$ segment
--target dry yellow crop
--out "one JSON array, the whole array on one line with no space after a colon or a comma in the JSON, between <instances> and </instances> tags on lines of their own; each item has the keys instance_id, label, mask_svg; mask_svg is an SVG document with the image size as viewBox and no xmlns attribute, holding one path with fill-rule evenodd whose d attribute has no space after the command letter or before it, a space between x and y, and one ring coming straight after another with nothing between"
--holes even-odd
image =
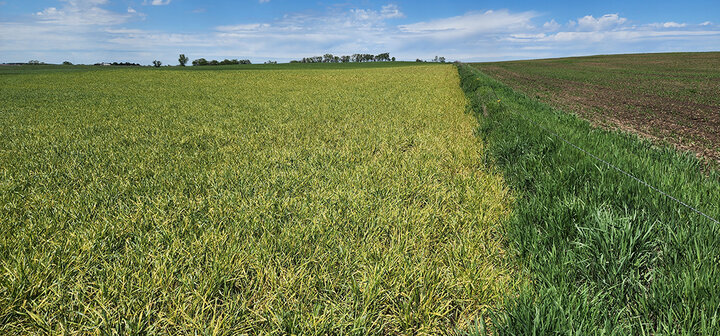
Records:
<instances>
[{"instance_id":1,"label":"dry yellow crop","mask_svg":"<svg viewBox=\"0 0 720 336\"><path fill-rule=\"evenodd\" d=\"M131 333L189 333L430 334L447 332L471 322L486 306L498 304L511 282L501 246L501 221L507 214L509 197L501 179L482 164L483 148L475 134L476 120L465 112L466 104L455 67L447 65L376 68L248 71L222 70L215 71L134 69L14 74L0 77L0 208L0 332Z\"/></svg>"}]
</instances>

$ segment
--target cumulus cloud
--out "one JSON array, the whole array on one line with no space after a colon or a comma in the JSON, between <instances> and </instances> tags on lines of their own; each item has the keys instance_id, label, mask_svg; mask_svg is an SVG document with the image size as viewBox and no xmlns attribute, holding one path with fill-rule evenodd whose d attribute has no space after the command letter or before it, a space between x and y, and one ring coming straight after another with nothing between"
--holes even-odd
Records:
<instances>
[{"instance_id":1,"label":"cumulus cloud","mask_svg":"<svg viewBox=\"0 0 720 336\"><path fill-rule=\"evenodd\" d=\"M627 22L627 19L621 17L617 14L606 14L602 16L597 18L596 18L591 15L588 15L578 19L576 23L578 30L585 31L595 31L606 30L618 27L622 25Z\"/></svg>"},{"instance_id":2,"label":"cumulus cloud","mask_svg":"<svg viewBox=\"0 0 720 336\"><path fill-rule=\"evenodd\" d=\"M559 30L562 26L553 19L550 21L546 22L543 24L543 28L546 30L553 31Z\"/></svg>"}]
</instances>

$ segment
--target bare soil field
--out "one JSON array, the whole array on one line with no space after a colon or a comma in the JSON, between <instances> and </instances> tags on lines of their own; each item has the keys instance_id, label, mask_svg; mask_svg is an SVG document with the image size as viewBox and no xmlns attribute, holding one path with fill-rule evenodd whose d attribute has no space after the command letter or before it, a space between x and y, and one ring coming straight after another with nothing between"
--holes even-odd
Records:
<instances>
[{"instance_id":1,"label":"bare soil field","mask_svg":"<svg viewBox=\"0 0 720 336\"><path fill-rule=\"evenodd\" d=\"M670 143L683 150L689 150L711 161L720 162L720 52L705 53L680 53L617 55L473 64L478 68L493 77L524 93L565 111L574 112L596 124L609 128L620 128L662 142Z\"/></svg>"}]
</instances>

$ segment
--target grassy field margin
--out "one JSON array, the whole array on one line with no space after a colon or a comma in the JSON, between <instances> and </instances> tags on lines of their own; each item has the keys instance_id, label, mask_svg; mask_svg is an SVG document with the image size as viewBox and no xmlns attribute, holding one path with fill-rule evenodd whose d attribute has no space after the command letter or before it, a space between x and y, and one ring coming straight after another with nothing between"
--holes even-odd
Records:
<instances>
[{"instance_id":1,"label":"grassy field margin","mask_svg":"<svg viewBox=\"0 0 720 336\"><path fill-rule=\"evenodd\" d=\"M537 126L541 125L610 162L716 218L720 215L720 176L716 171L702 173L702 165L696 158L665 147L661 148L632 135L598 129L574 115L563 113L511 89L468 65L458 65L461 84L480 123L479 134L488 145L487 159L501 170L517 198L507 229L510 252L516 254L523 268L522 275L531 280L504 309L494 314L496 333L503 335L544 335L548 334L625 335L660 334L707 335L720 334L720 233L716 224L688 210L598 162L589 156L562 142Z\"/></svg>"}]
</instances>

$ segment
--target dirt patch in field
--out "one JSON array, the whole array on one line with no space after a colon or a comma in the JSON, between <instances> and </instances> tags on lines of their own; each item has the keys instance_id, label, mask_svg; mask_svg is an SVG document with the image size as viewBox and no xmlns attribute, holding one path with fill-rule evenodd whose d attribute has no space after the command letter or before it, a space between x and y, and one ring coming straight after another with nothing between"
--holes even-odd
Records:
<instances>
[{"instance_id":1,"label":"dirt patch in field","mask_svg":"<svg viewBox=\"0 0 720 336\"><path fill-rule=\"evenodd\" d=\"M642 88L658 83L638 83L638 78L611 78L598 84L587 81L570 80L509 69L499 66L488 65L480 67L483 71L516 89L562 110L576 113L597 125L607 128L617 128L635 133L654 140L669 143L682 150L689 150L706 159L720 163L720 106L702 103L702 97L687 97L662 91L663 86L674 84L670 80L673 75L669 74L662 79L657 91ZM708 83L699 81L690 85L700 94L707 94L709 90L702 90ZM598 62L587 62L592 67L598 66ZM680 86L688 86L687 83L674 83Z\"/></svg>"}]
</instances>

